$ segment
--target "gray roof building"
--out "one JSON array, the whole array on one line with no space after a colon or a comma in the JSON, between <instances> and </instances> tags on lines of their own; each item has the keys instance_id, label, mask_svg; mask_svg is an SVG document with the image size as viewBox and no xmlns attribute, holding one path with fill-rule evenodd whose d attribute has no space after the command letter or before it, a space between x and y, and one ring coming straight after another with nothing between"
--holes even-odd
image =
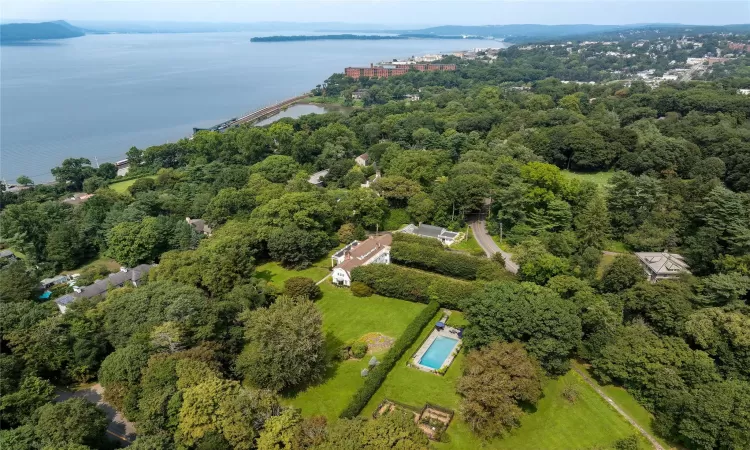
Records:
<instances>
[{"instance_id":1,"label":"gray roof building","mask_svg":"<svg viewBox=\"0 0 750 450\"><path fill-rule=\"evenodd\" d=\"M65 275L58 275L53 277L42 279L40 282L40 286L42 289L46 289L52 286L60 284L66 283L71 279Z\"/></svg>"},{"instance_id":2,"label":"gray roof building","mask_svg":"<svg viewBox=\"0 0 750 450\"><path fill-rule=\"evenodd\" d=\"M194 228L196 232L210 236L212 233L212 228L202 219L192 219L187 216L186 222Z\"/></svg>"},{"instance_id":3,"label":"gray roof building","mask_svg":"<svg viewBox=\"0 0 750 450\"><path fill-rule=\"evenodd\" d=\"M682 256L674 253L660 252L636 252L635 254L641 263L650 282L655 282L664 279L676 278L681 273L689 273L689 267Z\"/></svg>"},{"instance_id":4,"label":"gray roof building","mask_svg":"<svg viewBox=\"0 0 750 450\"><path fill-rule=\"evenodd\" d=\"M309 183L314 185L319 186L323 184L323 179L328 175L329 171L330 170L322 170L311 175L308 180Z\"/></svg>"},{"instance_id":5,"label":"gray roof building","mask_svg":"<svg viewBox=\"0 0 750 450\"><path fill-rule=\"evenodd\" d=\"M118 272L109 275L107 278L95 281L93 284L80 288L76 288L75 292L55 299L55 302L62 313L65 313L68 305L78 298L91 298L101 295L105 295L109 287L123 287L128 280L136 287L145 277L154 265L142 264L131 269L123 268Z\"/></svg>"},{"instance_id":6,"label":"gray roof building","mask_svg":"<svg viewBox=\"0 0 750 450\"><path fill-rule=\"evenodd\" d=\"M410 224L398 231L419 236L437 239L446 245L451 245L458 237L460 233L448 231L447 229L441 227L423 224L416 225Z\"/></svg>"},{"instance_id":7,"label":"gray roof building","mask_svg":"<svg viewBox=\"0 0 750 450\"><path fill-rule=\"evenodd\" d=\"M4 258L12 259L16 259L16 257L14 253L10 250L1 250L0 253L0 258L6 259Z\"/></svg>"}]
</instances>

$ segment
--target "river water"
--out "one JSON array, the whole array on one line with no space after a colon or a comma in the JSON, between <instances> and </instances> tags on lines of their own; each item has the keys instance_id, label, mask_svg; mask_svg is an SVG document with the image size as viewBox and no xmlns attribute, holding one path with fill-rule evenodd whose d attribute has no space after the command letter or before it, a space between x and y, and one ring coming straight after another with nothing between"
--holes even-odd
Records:
<instances>
[{"instance_id":1,"label":"river water","mask_svg":"<svg viewBox=\"0 0 750 450\"><path fill-rule=\"evenodd\" d=\"M0 177L12 183L20 173L30 176L39 182L51 179L49 171L67 157L88 157L92 163L119 160L132 145L141 148L177 140L190 134L193 127L208 127L309 90L346 66L364 66L374 62L417 55L503 45L499 42L474 40L317 41L274 43L249 43L253 33L200 33L196 34L130 34L92 35L71 39L0 47Z\"/></svg>"}]
</instances>

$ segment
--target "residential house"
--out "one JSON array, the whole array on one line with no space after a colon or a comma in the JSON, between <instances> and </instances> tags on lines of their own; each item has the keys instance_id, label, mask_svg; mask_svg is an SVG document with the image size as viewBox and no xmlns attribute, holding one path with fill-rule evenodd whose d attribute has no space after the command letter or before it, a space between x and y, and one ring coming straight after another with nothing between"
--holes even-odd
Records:
<instances>
[{"instance_id":1,"label":"residential house","mask_svg":"<svg viewBox=\"0 0 750 450\"><path fill-rule=\"evenodd\" d=\"M410 224L398 231L419 236L437 239L442 243L449 246L458 240L460 233L448 231L448 230L444 228L420 223L418 226Z\"/></svg>"},{"instance_id":2,"label":"residential house","mask_svg":"<svg viewBox=\"0 0 750 450\"><path fill-rule=\"evenodd\" d=\"M737 93L744 95L750 95L750 89L738 89Z\"/></svg>"},{"instance_id":3,"label":"residential house","mask_svg":"<svg viewBox=\"0 0 750 450\"><path fill-rule=\"evenodd\" d=\"M10 250L4 250L0 251L0 260L3 260L8 262L8 263L16 261L17 259L16 255Z\"/></svg>"},{"instance_id":4,"label":"residential house","mask_svg":"<svg viewBox=\"0 0 750 450\"><path fill-rule=\"evenodd\" d=\"M689 273L689 267L686 263L681 255L673 253L661 252L637 252L635 253L642 265L649 281L653 283L660 280L674 278L683 273Z\"/></svg>"},{"instance_id":5,"label":"residential house","mask_svg":"<svg viewBox=\"0 0 750 450\"><path fill-rule=\"evenodd\" d=\"M71 279L65 275L57 275L57 276L46 278L40 281L40 289L44 290L56 285L67 283Z\"/></svg>"},{"instance_id":6,"label":"residential house","mask_svg":"<svg viewBox=\"0 0 750 450\"><path fill-rule=\"evenodd\" d=\"M351 272L354 268L370 264L390 264L390 250L392 241L392 237L389 233L379 236L372 236L363 242L354 241L342 249L335 253L332 257L332 263L336 264L332 273L332 280L334 284L346 286L351 286Z\"/></svg>"},{"instance_id":7,"label":"residential house","mask_svg":"<svg viewBox=\"0 0 750 450\"><path fill-rule=\"evenodd\" d=\"M326 177L329 172L329 170L323 170L313 174L309 177L308 182L316 186L322 186L324 178Z\"/></svg>"},{"instance_id":8,"label":"residential house","mask_svg":"<svg viewBox=\"0 0 750 450\"><path fill-rule=\"evenodd\" d=\"M421 100L420 99L420 95L418 94L408 94L404 96L406 100L412 102Z\"/></svg>"},{"instance_id":9,"label":"residential house","mask_svg":"<svg viewBox=\"0 0 750 450\"><path fill-rule=\"evenodd\" d=\"M362 89L358 90L357 90L352 93L351 98L355 100L360 100L364 99L367 95L369 91Z\"/></svg>"},{"instance_id":10,"label":"residential house","mask_svg":"<svg viewBox=\"0 0 750 450\"><path fill-rule=\"evenodd\" d=\"M78 298L92 298L101 295L106 295L107 290L111 287L113 288L122 287L128 282L137 287L141 282L145 280L148 273L154 265L142 264L131 269L122 267L120 271L109 275L107 278L95 281L93 284L83 287L75 287L73 292L54 300L63 315L70 304Z\"/></svg>"},{"instance_id":11,"label":"residential house","mask_svg":"<svg viewBox=\"0 0 750 450\"><path fill-rule=\"evenodd\" d=\"M364 153L355 158L355 160L356 164L363 167L368 165L370 161L368 153Z\"/></svg>"},{"instance_id":12,"label":"residential house","mask_svg":"<svg viewBox=\"0 0 750 450\"><path fill-rule=\"evenodd\" d=\"M212 228L202 219L192 219L186 216L186 222L199 233L207 236L211 236L212 232Z\"/></svg>"}]
</instances>

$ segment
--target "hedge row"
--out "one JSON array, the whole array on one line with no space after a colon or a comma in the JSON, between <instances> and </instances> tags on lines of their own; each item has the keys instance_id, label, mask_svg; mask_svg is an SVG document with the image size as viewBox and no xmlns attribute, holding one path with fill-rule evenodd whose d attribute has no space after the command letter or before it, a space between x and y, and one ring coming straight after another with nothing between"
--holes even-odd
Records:
<instances>
[{"instance_id":1,"label":"hedge row","mask_svg":"<svg viewBox=\"0 0 750 450\"><path fill-rule=\"evenodd\" d=\"M419 244L430 247L438 249L444 249L444 245L440 241L436 239L424 237L419 236L401 232L403 233L393 233L392 236L393 243L403 242L408 243Z\"/></svg>"},{"instance_id":2,"label":"hedge row","mask_svg":"<svg viewBox=\"0 0 750 450\"><path fill-rule=\"evenodd\" d=\"M372 369L361 388L355 393L350 402L340 415L341 418L354 418L359 414L382 384L388 374L403 355L413 344L420 335L422 331L433 318L440 308L440 305L436 302L430 302L412 322L410 323L385 356L378 366Z\"/></svg>"},{"instance_id":3,"label":"hedge row","mask_svg":"<svg viewBox=\"0 0 750 450\"><path fill-rule=\"evenodd\" d=\"M452 309L462 309L463 300L472 295L477 288L475 284L459 280L452 279L429 273L392 264L372 264L355 268L352 272L352 280L366 284L376 293L383 296L417 302L426 303L434 300L444 307Z\"/></svg>"},{"instance_id":4,"label":"hedge row","mask_svg":"<svg viewBox=\"0 0 750 450\"><path fill-rule=\"evenodd\" d=\"M458 252L446 250L441 246L437 248L431 245L427 245L417 242L395 241L392 246L391 258L396 263L411 267L438 273L443 275L470 280L475 280L490 267L499 266L496 262L480 257ZM439 244L437 240L433 241Z\"/></svg>"}]
</instances>

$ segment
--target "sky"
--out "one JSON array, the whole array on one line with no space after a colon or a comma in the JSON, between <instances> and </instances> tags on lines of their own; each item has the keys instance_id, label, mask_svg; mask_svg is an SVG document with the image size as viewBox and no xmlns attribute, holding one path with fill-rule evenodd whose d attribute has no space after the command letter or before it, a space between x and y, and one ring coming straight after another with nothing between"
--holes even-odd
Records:
<instances>
[{"instance_id":1,"label":"sky","mask_svg":"<svg viewBox=\"0 0 750 450\"><path fill-rule=\"evenodd\" d=\"M706 25L750 23L750 0L594 0L584 1L554 0L292 0L0 0L0 21L7 22L17 19L31 21L56 20L215 22L239 22L246 23L272 21L295 22L338 22L395 25L489 25L521 23L550 24L601 24L676 23Z\"/></svg>"}]
</instances>

